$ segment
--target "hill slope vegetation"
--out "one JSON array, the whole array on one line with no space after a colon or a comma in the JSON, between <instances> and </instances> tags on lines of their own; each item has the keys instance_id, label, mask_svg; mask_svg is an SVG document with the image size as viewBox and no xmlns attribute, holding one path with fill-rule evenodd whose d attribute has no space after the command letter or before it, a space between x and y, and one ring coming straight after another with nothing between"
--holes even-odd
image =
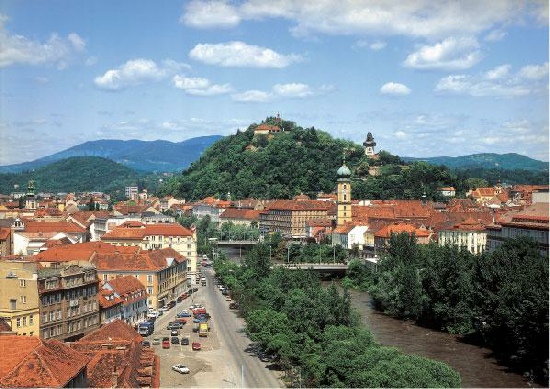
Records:
<instances>
[{"instance_id":1,"label":"hill slope vegetation","mask_svg":"<svg viewBox=\"0 0 550 389\"><path fill-rule=\"evenodd\" d=\"M70 157L31 171L27 171L19 173L0 173L0 193L9 193L14 190L15 184L24 189L30 180L34 180L36 190L42 192L76 192L91 191L114 192L124 190L124 186L141 183L145 176L132 169L102 157Z\"/></svg>"}]
</instances>

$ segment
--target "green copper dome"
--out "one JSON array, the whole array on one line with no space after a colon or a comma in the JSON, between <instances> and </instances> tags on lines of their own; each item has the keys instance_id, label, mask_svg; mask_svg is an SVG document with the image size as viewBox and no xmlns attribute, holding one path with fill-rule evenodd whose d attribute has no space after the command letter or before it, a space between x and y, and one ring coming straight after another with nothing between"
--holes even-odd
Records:
<instances>
[{"instance_id":1,"label":"green copper dome","mask_svg":"<svg viewBox=\"0 0 550 389\"><path fill-rule=\"evenodd\" d=\"M351 176L351 172L349 168L345 164L337 170L337 176L340 177L349 177Z\"/></svg>"}]
</instances>

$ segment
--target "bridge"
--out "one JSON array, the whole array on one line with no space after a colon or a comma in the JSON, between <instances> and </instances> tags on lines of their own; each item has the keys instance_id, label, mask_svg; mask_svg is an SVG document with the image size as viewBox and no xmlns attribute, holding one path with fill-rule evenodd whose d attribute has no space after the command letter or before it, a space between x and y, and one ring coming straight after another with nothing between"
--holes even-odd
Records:
<instances>
[{"instance_id":1,"label":"bridge","mask_svg":"<svg viewBox=\"0 0 550 389\"><path fill-rule=\"evenodd\" d=\"M258 242L257 240L217 240L216 243L219 246L237 246L235 247L244 246L253 246L259 243Z\"/></svg>"}]
</instances>

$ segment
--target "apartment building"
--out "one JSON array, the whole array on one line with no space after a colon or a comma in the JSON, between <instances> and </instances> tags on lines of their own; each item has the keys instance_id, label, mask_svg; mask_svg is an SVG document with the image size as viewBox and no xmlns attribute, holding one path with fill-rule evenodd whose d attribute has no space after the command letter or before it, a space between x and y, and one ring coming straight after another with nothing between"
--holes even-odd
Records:
<instances>
[{"instance_id":1,"label":"apartment building","mask_svg":"<svg viewBox=\"0 0 550 389\"><path fill-rule=\"evenodd\" d=\"M307 223L312 220L321 219L327 219L328 211L336 205L329 202L316 200L276 200L268 204L267 209L260 212L259 219L259 226L261 234L265 235L270 233L279 232L288 239L302 239L307 237Z\"/></svg>"},{"instance_id":2,"label":"apartment building","mask_svg":"<svg viewBox=\"0 0 550 389\"><path fill-rule=\"evenodd\" d=\"M106 233L101 238L102 241L117 246L138 246L145 250L155 250L167 248L173 249L178 253L187 259L187 275L191 278L191 282L195 282L198 270L197 265L198 261L197 254L197 239L196 230L187 228L175 223L145 224L141 222L134 221L132 222L126 222Z\"/></svg>"},{"instance_id":3,"label":"apartment building","mask_svg":"<svg viewBox=\"0 0 550 389\"><path fill-rule=\"evenodd\" d=\"M12 331L18 335L40 336L39 325L40 312L39 308L38 285L38 265L30 259L15 257L4 257L0 258L0 317L10 324Z\"/></svg>"},{"instance_id":4,"label":"apartment building","mask_svg":"<svg viewBox=\"0 0 550 389\"><path fill-rule=\"evenodd\" d=\"M69 262L58 266L42 268L38 268L38 285L40 320L40 337L44 339L52 338L64 341L74 341L100 327L100 320L98 299L99 285L98 273L92 265L84 262L79 263Z\"/></svg>"},{"instance_id":5,"label":"apartment building","mask_svg":"<svg viewBox=\"0 0 550 389\"><path fill-rule=\"evenodd\" d=\"M487 240L487 232L483 223L470 217L464 221L454 224L451 228L445 229L441 229L438 233L438 243L440 246L449 245L454 245L469 251L473 254L480 254L485 251Z\"/></svg>"}]
</instances>

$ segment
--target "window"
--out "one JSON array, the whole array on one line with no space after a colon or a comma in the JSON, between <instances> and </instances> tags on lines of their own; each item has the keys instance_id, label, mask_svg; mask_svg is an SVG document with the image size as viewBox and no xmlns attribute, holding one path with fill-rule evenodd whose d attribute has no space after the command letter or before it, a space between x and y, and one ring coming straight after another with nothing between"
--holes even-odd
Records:
<instances>
[{"instance_id":1,"label":"window","mask_svg":"<svg viewBox=\"0 0 550 389\"><path fill-rule=\"evenodd\" d=\"M20 328L19 327L21 326L21 320L22 319L18 318L16 320L16 327Z\"/></svg>"},{"instance_id":2,"label":"window","mask_svg":"<svg viewBox=\"0 0 550 389\"><path fill-rule=\"evenodd\" d=\"M107 274L103 274L103 280L105 283L108 279L108 278Z\"/></svg>"},{"instance_id":3,"label":"window","mask_svg":"<svg viewBox=\"0 0 550 389\"><path fill-rule=\"evenodd\" d=\"M20 279L20 287L22 287L22 288L26 287L26 280L22 279Z\"/></svg>"},{"instance_id":4,"label":"window","mask_svg":"<svg viewBox=\"0 0 550 389\"><path fill-rule=\"evenodd\" d=\"M34 323L34 319L33 315L30 315L29 318L29 325L33 325ZM32 331L31 334L32 336Z\"/></svg>"},{"instance_id":5,"label":"window","mask_svg":"<svg viewBox=\"0 0 550 389\"><path fill-rule=\"evenodd\" d=\"M153 287L148 287L147 289L147 293L150 295L154 294L153 293Z\"/></svg>"},{"instance_id":6,"label":"window","mask_svg":"<svg viewBox=\"0 0 550 389\"><path fill-rule=\"evenodd\" d=\"M21 297L20 295L20 301L24 304L26 304L26 296L22 295Z\"/></svg>"},{"instance_id":7,"label":"window","mask_svg":"<svg viewBox=\"0 0 550 389\"><path fill-rule=\"evenodd\" d=\"M27 324L27 317L25 317L27 316L23 317L22 324L24 326L28 325Z\"/></svg>"},{"instance_id":8,"label":"window","mask_svg":"<svg viewBox=\"0 0 550 389\"><path fill-rule=\"evenodd\" d=\"M153 281L153 276L151 275L147 275L147 281L148 283L152 283Z\"/></svg>"}]
</instances>

